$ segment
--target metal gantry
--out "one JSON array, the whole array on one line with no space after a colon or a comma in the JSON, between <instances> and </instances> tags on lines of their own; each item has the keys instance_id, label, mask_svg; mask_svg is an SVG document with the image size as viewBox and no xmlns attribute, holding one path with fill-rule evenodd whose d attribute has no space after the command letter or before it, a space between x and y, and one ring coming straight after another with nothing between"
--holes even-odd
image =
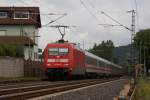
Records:
<instances>
[{"instance_id":1,"label":"metal gantry","mask_svg":"<svg viewBox=\"0 0 150 100\"><path fill-rule=\"evenodd\" d=\"M132 18L131 31L131 53L130 51L131 55L130 53L131 59L131 65L133 66L135 63L134 59L135 61L135 54L134 50L135 50L134 42L134 38L136 34L135 31L135 10L130 10L132 11L127 11L127 12L132 14Z\"/></svg>"}]
</instances>

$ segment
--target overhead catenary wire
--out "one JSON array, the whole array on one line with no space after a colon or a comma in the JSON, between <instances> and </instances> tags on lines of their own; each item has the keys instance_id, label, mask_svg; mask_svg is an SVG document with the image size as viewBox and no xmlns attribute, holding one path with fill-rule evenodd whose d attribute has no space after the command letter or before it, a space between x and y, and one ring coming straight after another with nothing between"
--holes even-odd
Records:
<instances>
[{"instance_id":1,"label":"overhead catenary wire","mask_svg":"<svg viewBox=\"0 0 150 100\"><path fill-rule=\"evenodd\" d=\"M67 15L67 13L30 13L28 14L35 15L40 15L38 14L43 15Z\"/></svg>"},{"instance_id":2,"label":"overhead catenary wire","mask_svg":"<svg viewBox=\"0 0 150 100\"><path fill-rule=\"evenodd\" d=\"M99 20L96 15L93 14L85 4L82 0L80 0L81 3L87 10L93 17L99 21ZM100 12L99 11L90 0L87 0L88 3L92 8L96 10L96 12ZM104 28L105 27L112 26L116 26L114 25L109 25L111 24L107 25L105 24ZM105 20L103 16L102 18L104 22L105 23L107 22ZM100 24L99 23L99 25L100 25ZM102 24L101 23L101 25L102 25ZM103 23L103 25L104 25L104 24Z\"/></svg>"},{"instance_id":3,"label":"overhead catenary wire","mask_svg":"<svg viewBox=\"0 0 150 100\"><path fill-rule=\"evenodd\" d=\"M31 13L31 12L28 14L34 14L47 15L63 15L67 13ZM22 0L17 0L20 2L28 6L29 6L31 5ZM37 2L38 1L34 0L33 1L37 3ZM48 8L49 10L49 7Z\"/></svg>"},{"instance_id":4,"label":"overhead catenary wire","mask_svg":"<svg viewBox=\"0 0 150 100\"><path fill-rule=\"evenodd\" d=\"M97 9L94 5L90 0L87 0L87 1L92 8L95 9L96 9L97 12Z\"/></svg>"},{"instance_id":5,"label":"overhead catenary wire","mask_svg":"<svg viewBox=\"0 0 150 100\"><path fill-rule=\"evenodd\" d=\"M96 12L100 12L99 11L95 6L90 0L87 0L87 1L92 8L96 10ZM104 22L105 23L106 23L105 19L102 15L102 18Z\"/></svg>"},{"instance_id":6,"label":"overhead catenary wire","mask_svg":"<svg viewBox=\"0 0 150 100\"><path fill-rule=\"evenodd\" d=\"M93 17L97 20L99 21L99 20L96 15L91 12L90 10L82 0L80 0L80 2L83 6L85 9L86 7L86 9L92 17Z\"/></svg>"},{"instance_id":7,"label":"overhead catenary wire","mask_svg":"<svg viewBox=\"0 0 150 100\"><path fill-rule=\"evenodd\" d=\"M121 26L121 25L109 24L99 24L97 25L109 26L113 26L111 27L117 26Z\"/></svg>"},{"instance_id":8,"label":"overhead catenary wire","mask_svg":"<svg viewBox=\"0 0 150 100\"><path fill-rule=\"evenodd\" d=\"M119 24L120 25L107 24L103 15L102 18L105 24L99 24L97 25L101 25L105 27L109 27L112 26L110 27L118 26L122 26ZM100 13L98 12L103 12L105 11L101 11L97 9L93 3L89 0L87 0L87 1L92 8L96 10L96 12Z\"/></svg>"},{"instance_id":9,"label":"overhead catenary wire","mask_svg":"<svg viewBox=\"0 0 150 100\"><path fill-rule=\"evenodd\" d=\"M107 14L103 11L100 11L100 12L109 18L113 21L116 22L116 23L130 31L131 31L133 30L129 28L122 24L118 21Z\"/></svg>"},{"instance_id":10,"label":"overhead catenary wire","mask_svg":"<svg viewBox=\"0 0 150 100\"><path fill-rule=\"evenodd\" d=\"M115 22L119 24L120 25L107 24L97 24L100 25L104 25L104 27L109 26L113 27L114 26L121 26L131 31L133 31L131 29L122 24L121 23L110 16L103 11L102 10L98 10L90 0L87 0L87 1L91 7L97 11L97 12L101 12L101 13L109 18ZM136 10L137 8L137 4L136 0L135 1L136 5ZM106 22L104 18L103 17L104 22ZM138 14L137 15L138 17Z\"/></svg>"},{"instance_id":11,"label":"overhead catenary wire","mask_svg":"<svg viewBox=\"0 0 150 100\"><path fill-rule=\"evenodd\" d=\"M46 6L43 4L38 2L38 0L32 0L34 3L39 4L43 6ZM58 14L58 11L56 11L48 6L46 8L51 11L57 12ZM45 2L45 4L46 4L46 3Z\"/></svg>"},{"instance_id":12,"label":"overhead catenary wire","mask_svg":"<svg viewBox=\"0 0 150 100\"><path fill-rule=\"evenodd\" d=\"M44 15L62 15L56 18L57 19L52 20L46 24L44 25L42 25L42 27L46 27L50 24L57 21L58 20L66 16L68 14L66 13L60 13L56 12L58 13L49 13ZM49 7L46 8L52 11L57 12L53 10L55 9L52 9ZM37 3L38 5L38 1L36 0L32 0L32 1ZM45 14L41 14L39 15L43 15ZM45 6L44 4L43 6ZM41 6L41 3L40 4Z\"/></svg>"},{"instance_id":13,"label":"overhead catenary wire","mask_svg":"<svg viewBox=\"0 0 150 100\"><path fill-rule=\"evenodd\" d=\"M28 2L27 4L24 0L17 0L20 2L26 5L31 6ZM56 11L55 12L54 9L49 8L51 7L45 7L48 9L52 11L53 10L55 13ZM34 3L39 4L37 0L32 0ZM43 6L45 6L44 4ZM41 3L40 4L41 6Z\"/></svg>"},{"instance_id":14,"label":"overhead catenary wire","mask_svg":"<svg viewBox=\"0 0 150 100\"><path fill-rule=\"evenodd\" d=\"M46 15L62 15L60 16L55 19L44 25L41 26L44 27L45 27L50 24L62 18L68 14L66 13L30 13L32 12L28 13L31 15L35 14ZM20 2L26 5L30 5L22 0L17 0ZM31 20L39 24L41 24L35 20L31 18L30 17ZM34 0L34 1L35 1L36 0Z\"/></svg>"},{"instance_id":15,"label":"overhead catenary wire","mask_svg":"<svg viewBox=\"0 0 150 100\"><path fill-rule=\"evenodd\" d=\"M67 13L35 13L29 12L31 13L27 13L30 15L67 15ZM21 12L21 14L27 14L26 12ZM19 11L19 13L20 13L20 12Z\"/></svg>"},{"instance_id":16,"label":"overhead catenary wire","mask_svg":"<svg viewBox=\"0 0 150 100\"><path fill-rule=\"evenodd\" d=\"M68 14L64 14L66 15L63 15L59 17L54 20L53 20L48 23L44 25L41 26L46 27L50 24L66 16Z\"/></svg>"},{"instance_id":17,"label":"overhead catenary wire","mask_svg":"<svg viewBox=\"0 0 150 100\"><path fill-rule=\"evenodd\" d=\"M48 25L54 22L56 22L56 23L60 25L60 24L61 23L57 22L56 21L66 16L68 14L66 13L59 13L56 11L54 11L58 13L49 13L44 15L61 15L63 15L55 19L44 25L41 26L44 27L51 27L49 26ZM50 8L50 7L46 7L50 10L54 10L53 11L55 10ZM31 0L33 1L37 3L39 2L36 0ZM43 6L45 6L44 4ZM43 15L45 14L41 14ZM40 3L40 5L41 5L41 4ZM74 28L75 28L75 27L74 26Z\"/></svg>"}]
</instances>

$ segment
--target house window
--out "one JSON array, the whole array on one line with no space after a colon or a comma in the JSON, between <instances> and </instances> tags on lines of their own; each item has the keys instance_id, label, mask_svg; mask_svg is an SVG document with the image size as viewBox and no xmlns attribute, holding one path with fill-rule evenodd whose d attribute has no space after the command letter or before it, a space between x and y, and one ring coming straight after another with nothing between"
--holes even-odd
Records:
<instances>
[{"instance_id":1,"label":"house window","mask_svg":"<svg viewBox=\"0 0 150 100\"><path fill-rule=\"evenodd\" d=\"M7 14L8 16L7 12L0 12L0 18L7 18Z\"/></svg>"},{"instance_id":2,"label":"house window","mask_svg":"<svg viewBox=\"0 0 150 100\"><path fill-rule=\"evenodd\" d=\"M28 11L26 12L14 12L14 19L29 19L29 12Z\"/></svg>"},{"instance_id":3,"label":"house window","mask_svg":"<svg viewBox=\"0 0 150 100\"><path fill-rule=\"evenodd\" d=\"M0 30L0 36L6 36L6 30Z\"/></svg>"}]
</instances>

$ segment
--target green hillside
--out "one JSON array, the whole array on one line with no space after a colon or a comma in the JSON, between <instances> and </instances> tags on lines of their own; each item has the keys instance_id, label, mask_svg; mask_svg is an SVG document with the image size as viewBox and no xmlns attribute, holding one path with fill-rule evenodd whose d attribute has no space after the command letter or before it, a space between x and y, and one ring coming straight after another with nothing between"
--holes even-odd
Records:
<instances>
[{"instance_id":1,"label":"green hillside","mask_svg":"<svg viewBox=\"0 0 150 100\"><path fill-rule=\"evenodd\" d=\"M115 47L113 51L114 58L114 62L121 65L127 65L128 64L130 59L130 55L131 45L130 44L128 45L123 46ZM136 57L135 56L137 62L138 60L138 51L136 50L135 49L134 53Z\"/></svg>"}]
</instances>

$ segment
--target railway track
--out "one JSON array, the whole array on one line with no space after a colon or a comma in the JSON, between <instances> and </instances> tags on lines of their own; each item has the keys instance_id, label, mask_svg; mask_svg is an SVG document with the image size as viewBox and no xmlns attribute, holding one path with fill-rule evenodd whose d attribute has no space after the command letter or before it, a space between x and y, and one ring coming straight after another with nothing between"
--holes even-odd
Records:
<instances>
[{"instance_id":1,"label":"railway track","mask_svg":"<svg viewBox=\"0 0 150 100\"><path fill-rule=\"evenodd\" d=\"M7 84L5 83L6 84L1 84L0 86L0 90L3 89L15 88L24 87L31 86L42 85L46 84L44 85L49 84L63 83L63 81L56 82L54 81L55 82L45 81L40 81L38 82L34 82L20 83Z\"/></svg>"},{"instance_id":2,"label":"railway track","mask_svg":"<svg viewBox=\"0 0 150 100\"><path fill-rule=\"evenodd\" d=\"M41 96L51 94L65 91L74 89L88 86L102 83L110 81L116 80L119 78L115 78L111 79L97 79L87 80L71 81L63 82L52 84L42 84L44 85L39 84L34 86L33 85L29 86L25 86L12 88L1 89L0 92L0 100L23 100L27 99Z\"/></svg>"}]
</instances>

